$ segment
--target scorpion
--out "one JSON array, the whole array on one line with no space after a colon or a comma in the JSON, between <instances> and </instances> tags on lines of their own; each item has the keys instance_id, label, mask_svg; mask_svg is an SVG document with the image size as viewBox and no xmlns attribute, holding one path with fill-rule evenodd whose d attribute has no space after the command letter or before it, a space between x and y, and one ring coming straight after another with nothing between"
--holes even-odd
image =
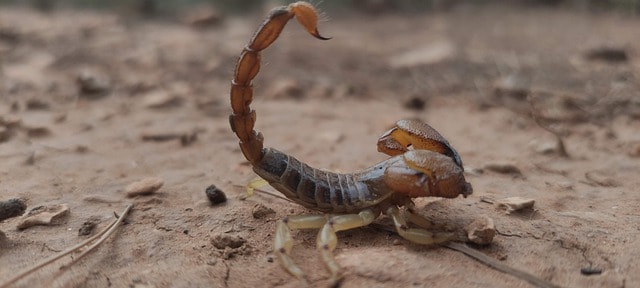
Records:
<instances>
[{"instance_id":1,"label":"scorpion","mask_svg":"<svg viewBox=\"0 0 640 288\"><path fill-rule=\"evenodd\" d=\"M357 173L337 173L313 168L291 156L272 148L265 148L263 135L255 131L256 113L250 106L253 99L253 80L260 70L261 51L270 46L279 36L287 22L294 17L308 33L318 39L325 40L331 39L321 35L317 30L318 15L314 7L306 2L297 2L286 6L274 8L258 28L242 51L236 65L230 92L232 112L229 118L231 129L239 139L240 150L250 163L255 173L290 200L307 208L324 213L316 215L293 215L277 221L273 253L285 270L307 286L307 281L303 271L294 262L290 254L293 246L292 229L320 229L317 239L317 248L324 263L330 274L332 283L338 283L342 278L340 267L332 255L337 243L336 232L369 225L380 215L384 214L391 218L396 231L402 237L412 242L429 245L441 244L454 238L454 233L444 232L431 232L427 230L432 224L414 211L413 197L434 197L455 198L462 194L465 198L472 193L472 188L463 175L463 165L459 155L443 136L427 124L418 120L399 120L393 128L382 135L377 142L378 151L387 154L390 158ZM421 228L408 227L407 219Z\"/></svg>"}]
</instances>

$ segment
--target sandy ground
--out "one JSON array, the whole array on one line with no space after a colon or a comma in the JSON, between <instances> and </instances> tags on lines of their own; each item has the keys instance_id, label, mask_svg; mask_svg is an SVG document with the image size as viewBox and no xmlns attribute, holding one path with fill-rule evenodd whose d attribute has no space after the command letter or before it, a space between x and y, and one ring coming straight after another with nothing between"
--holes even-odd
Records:
<instances>
[{"instance_id":1,"label":"sandy ground","mask_svg":"<svg viewBox=\"0 0 640 288\"><path fill-rule=\"evenodd\" d=\"M279 148L316 167L353 172L386 158L375 151L376 138L400 118L419 117L438 129L460 153L475 191L471 198L443 200L417 199L419 212L433 221L462 227L484 214L494 219L498 233L491 246L474 248L513 267L528 271L562 287L640 287L640 222L638 189L640 170L639 19L616 15L583 14L539 9L465 8L426 15L340 16L320 24L322 32L333 39L322 43L306 35L292 22L279 41L264 54L265 64L256 82L257 129L264 133L267 146ZM67 11L45 15L26 10L0 9L0 115L4 132L0 145L0 200L21 197L32 207L65 203L71 212L53 225L16 230L20 218L6 219L0 226L6 237L0 241L0 284L19 271L89 237L77 235L82 223L92 219L102 230L129 202L136 205L123 226L94 252L68 269L58 269L72 258L68 257L17 283L16 287L293 287L300 285L282 270L271 254L275 222L283 216L313 212L263 193L243 201L237 199L254 174L242 156L228 125L228 90L235 59L263 16L227 20L211 29L194 29L186 25L131 21L114 15ZM340 232L336 258L345 270L344 287L531 287L522 281L489 268L450 249L412 244L378 226ZM297 231L293 256L316 287L326 287L328 276L315 252L315 231ZM154 195L126 198L125 185L149 177L161 177L166 184ZM535 199L534 209L507 214L488 202L514 196ZM204 190L213 183L227 193L228 203L211 207ZM215 248L212 241L222 235L241 237L238 248ZM195 141L149 140L151 136L197 135ZM606 48L626 56L617 60L592 54ZM490 166L511 166L521 173L496 173ZM562 157L555 134L561 138L569 157ZM581 275L581 268L601 270L600 275ZM384 217L377 223L389 225Z\"/></svg>"}]
</instances>

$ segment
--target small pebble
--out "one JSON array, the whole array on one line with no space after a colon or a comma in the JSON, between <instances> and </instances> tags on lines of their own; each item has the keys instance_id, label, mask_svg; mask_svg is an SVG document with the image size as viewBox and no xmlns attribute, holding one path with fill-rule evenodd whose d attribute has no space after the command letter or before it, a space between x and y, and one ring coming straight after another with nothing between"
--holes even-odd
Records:
<instances>
[{"instance_id":1,"label":"small pebble","mask_svg":"<svg viewBox=\"0 0 640 288\"><path fill-rule=\"evenodd\" d=\"M55 204L48 206L39 206L33 209L18 223L17 228L20 230L30 227L38 225L51 225L55 224L58 220L68 215L70 211L69 207L65 204Z\"/></svg>"},{"instance_id":2,"label":"small pebble","mask_svg":"<svg viewBox=\"0 0 640 288\"><path fill-rule=\"evenodd\" d=\"M215 205L223 203L227 201L227 199L225 193L214 185L211 185L206 188L205 193L208 199L212 205Z\"/></svg>"},{"instance_id":3,"label":"small pebble","mask_svg":"<svg viewBox=\"0 0 640 288\"><path fill-rule=\"evenodd\" d=\"M0 221L10 218L15 217L22 215L25 211L27 207L26 203L21 199L16 198L5 201L0 201Z\"/></svg>"},{"instance_id":4,"label":"small pebble","mask_svg":"<svg viewBox=\"0 0 640 288\"><path fill-rule=\"evenodd\" d=\"M511 164L489 164L484 167L485 171L486 170L492 171L497 173L504 174L522 175L522 173L519 168Z\"/></svg>"},{"instance_id":5,"label":"small pebble","mask_svg":"<svg viewBox=\"0 0 640 288\"><path fill-rule=\"evenodd\" d=\"M11 133L9 129L4 126L0 126L0 143L4 142L10 139L11 135Z\"/></svg>"},{"instance_id":6,"label":"small pebble","mask_svg":"<svg viewBox=\"0 0 640 288\"><path fill-rule=\"evenodd\" d=\"M89 95L96 96L101 95L110 90L111 86L111 82L110 78L106 75L90 69L86 69L81 71L77 76L76 81L80 89L80 92L84 95Z\"/></svg>"},{"instance_id":7,"label":"small pebble","mask_svg":"<svg viewBox=\"0 0 640 288\"><path fill-rule=\"evenodd\" d=\"M246 241L245 239L239 236L235 235L221 234L219 234L212 237L211 242L213 246L219 249L225 249L226 247L233 248L238 248L243 245Z\"/></svg>"},{"instance_id":8,"label":"small pebble","mask_svg":"<svg viewBox=\"0 0 640 288\"><path fill-rule=\"evenodd\" d=\"M467 233L467 236L470 242L481 245L486 245L490 244L495 236L496 232L495 226L493 220L486 216L482 216L474 221L464 228Z\"/></svg>"},{"instance_id":9,"label":"small pebble","mask_svg":"<svg viewBox=\"0 0 640 288\"><path fill-rule=\"evenodd\" d=\"M529 209L533 208L535 201L534 199L530 199L519 197L510 197L502 199L496 201L496 207L499 209L504 209L506 214L510 214L513 212L525 209Z\"/></svg>"},{"instance_id":10,"label":"small pebble","mask_svg":"<svg viewBox=\"0 0 640 288\"><path fill-rule=\"evenodd\" d=\"M154 193L163 186L164 180L160 178L154 177L150 177L130 184L126 186L125 191L127 197L133 197L141 195L150 195Z\"/></svg>"},{"instance_id":11,"label":"small pebble","mask_svg":"<svg viewBox=\"0 0 640 288\"><path fill-rule=\"evenodd\" d=\"M253 207L252 212L252 216L256 219L261 219L273 214L275 214L274 210L260 203L258 203Z\"/></svg>"},{"instance_id":12,"label":"small pebble","mask_svg":"<svg viewBox=\"0 0 640 288\"><path fill-rule=\"evenodd\" d=\"M97 227L97 219L90 218L82 224L83 225L79 228L78 235L79 236L85 236L93 234L93 230L94 232L96 225Z\"/></svg>"},{"instance_id":13,"label":"small pebble","mask_svg":"<svg viewBox=\"0 0 640 288\"><path fill-rule=\"evenodd\" d=\"M590 267L585 267L580 269L581 274L584 275L588 276L591 275L598 275L602 273L602 269L598 268Z\"/></svg>"}]
</instances>

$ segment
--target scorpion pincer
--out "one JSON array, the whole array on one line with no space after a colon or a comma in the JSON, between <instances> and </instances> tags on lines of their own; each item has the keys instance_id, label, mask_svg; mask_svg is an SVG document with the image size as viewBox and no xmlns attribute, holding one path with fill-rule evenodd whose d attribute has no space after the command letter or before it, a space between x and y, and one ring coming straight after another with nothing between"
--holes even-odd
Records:
<instances>
[{"instance_id":1,"label":"scorpion pincer","mask_svg":"<svg viewBox=\"0 0 640 288\"><path fill-rule=\"evenodd\" d=\"M250 108L253 97L253 87L251 83L259 71L261 52L276 40L287 22L294 17L310 34L319 39L328 40L317 31L318 16L313 6L305 2L298 2L273 9L244 48L237 63L231 87L230 98L233 112L230 116L230 126L240 140L239 144L242 152L257 174L292 201L310 209L331 214L323 215L297 215L286 217L277 223L275 239L274 255L288 272L306 284L304 273L294 262L290 256L293 243L290 229L320 229L317 239L317 246L322 259L331 274L332 283L338 283L341 278L340 268L332 256L338 240L335 232L369 225L383 212L391 218L399 235L413 242L424 244L438 244L453 239L453 233L431 232L421 228L411 228L407 225L405 217L418 226L426 226L427 220L414 213L412 198L421 197L439 197L454 198L461 194L465 197L472 193L471 185L464 179L462 162L458 154L444 138L432 127L418 120L399 120L395 127L382 135L378 142L378 151L388 154L390 158L360 172L344 174L326 171L310 167L293 157L272 148L264 148L262 134L255 131L256 112ZM403 207L406 215L400 214L399 207Z\"/></svg>"}]
</instances>

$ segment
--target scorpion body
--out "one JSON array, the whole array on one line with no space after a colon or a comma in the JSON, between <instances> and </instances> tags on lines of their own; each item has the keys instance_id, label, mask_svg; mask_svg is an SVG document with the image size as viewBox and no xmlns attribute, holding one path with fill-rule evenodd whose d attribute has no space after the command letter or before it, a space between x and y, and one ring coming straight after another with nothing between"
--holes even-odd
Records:
<instances>
[{"instance_id":1,"label":"scorpion body","mask_svg":"<svg viewBox=\"0 0 640 288\"><path fill-rule=\"evenodd\" d=\"M331 274L331 280L335 285L341 278L339 265L335 262L332 253L337 244L336 232L368 225L383 212L391 218L399 235L413 242L424 244L438 244L452 239L453 233L433 233L421 228L410 228L398 208L403 206L410 222L426 228L430 226L429 221L414 213L411 198L432 196L454 198L460 195L466 196L472 193L471 185L464 179L462 162L458 154L438 132L427 124L417 120L399 120L396 126L381 136L378 142L378 151L385 153L391 157L367 169L354 173L336 173L313 168L289 155L272 148L265 148L262 134L254 130L256 112L249 107L253 99L253 87L251 83L260 70L261 51L268 47L277 39L287 22L294 17L313 36L322 40L331 39L321 36L317 29L317 14L311 3L298 2L273 9L244 48L237 63L230 93L232 112L229 119L232 130L240 140L239 144L242 152L257 174L292 201L310 209L331 214L325 215L297 215L286 217L277 223L275 239L274 255L288 272L306 284L304 273L293 261L290 255L293 244L290 229L320 229L317 240L317 246L323 261Z\"/></svg>"}]
</instances>

